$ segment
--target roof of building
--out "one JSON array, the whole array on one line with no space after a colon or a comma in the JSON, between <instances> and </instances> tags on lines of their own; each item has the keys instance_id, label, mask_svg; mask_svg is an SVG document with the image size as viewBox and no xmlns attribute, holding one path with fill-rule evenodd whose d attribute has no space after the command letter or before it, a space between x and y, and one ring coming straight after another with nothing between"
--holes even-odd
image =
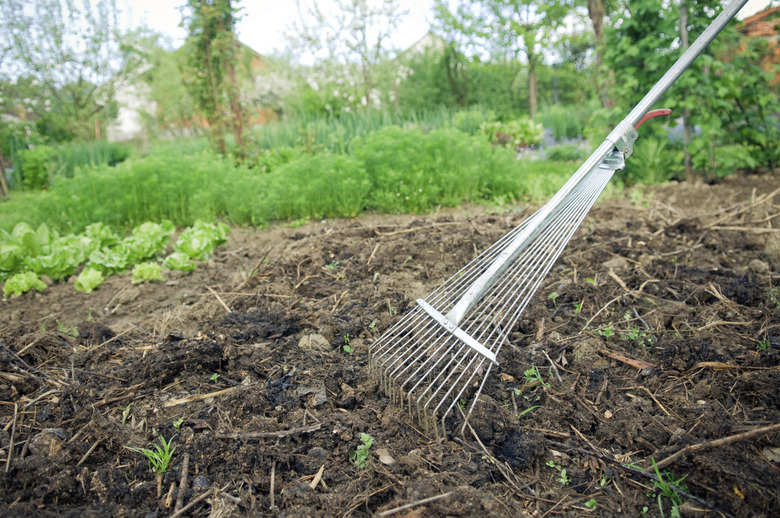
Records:
<instances>
[{"instance_id":1,"label":"roof of building","mask_svg":"<svg viewBox=\"0 0 780 518\"><path fill-rule=\"evenodd\" d=\"M742 26L740 30L748 36L777 36L780 31L778 28L780 25L780 6L766 9L742 20Z\"/></svg>"}]
</instances>

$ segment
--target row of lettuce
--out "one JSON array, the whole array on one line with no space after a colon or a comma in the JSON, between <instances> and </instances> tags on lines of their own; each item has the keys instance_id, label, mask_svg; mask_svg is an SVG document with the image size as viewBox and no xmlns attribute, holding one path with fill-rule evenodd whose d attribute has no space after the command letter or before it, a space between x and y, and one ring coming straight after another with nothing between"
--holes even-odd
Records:
<instances>
[{"instance_id":1,"label":"row of lettuce","mask_svg":"<svg viewBox=\"0 0 780 518\"><path fill-rule=\"evenodd\" d=\"M132 269L132 283L138 283L163 279L163 269L189 271L196 268L196 262L206 260L216 247L225 241L229 228L222 223L211 224L200 221L182 230L177 238L173 239L176 229L170 221L160 223L146 222L134 228L129 236L122 238L112 229L104 223L89 224L81 234L60 235L43 223L35 228L24 222L18 223L11 232L0 230L0 281L4 281L3 296L19 295L34 289L41 291L48 286L42 279L57 282L78 273L75 283L75 290L89 293L111 276Z\"/></svg>"}]
</instances>

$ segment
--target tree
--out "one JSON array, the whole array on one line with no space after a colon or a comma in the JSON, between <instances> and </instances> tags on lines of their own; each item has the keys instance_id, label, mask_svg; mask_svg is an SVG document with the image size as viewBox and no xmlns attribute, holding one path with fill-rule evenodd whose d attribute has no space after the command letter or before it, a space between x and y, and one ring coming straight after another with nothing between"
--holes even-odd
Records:
<instances>
[{"instance_id":1,"label":"tree","mask_svg":"<svg viewBox=\"0 0 780 518\"><path fill-rule=\"evenodd\" d=\"M117 12L114 0L39 0L33 3L22 0L1 0L0 5L0 24L4 29L4 43L0 53L0 96L5 104L3 111L16 111L34 118L44 130L57 139L78 137L88 139L101 137L100 130L116 117L117 110L115 99L116 86L125 70L125 61L120 48L116 17Z\"/></svg>"},{"instance_id":2,"label":"tree","mask_svg":"<svg viewBox=\"0 0 780 518\"><path fill-rule=\"evenodd\" d=\"M752 168L762 165L774 167L780 162L780 131L776 114L780 111L777 95L771 88L772 74L761 69L762 58L770 51L762 41L741 36L735 29L737 21L730 24L704 51L669 91L661 102L678 116L684 114L683 145L689 152L692 171L713 175L729 174L740 168ZM720 11L724 2L720 0L685 0L684 5L656 0L626 0L623 6L613 12L610 25L605 31L606 43L605 62L617 73L611 95L619 105L613 114L616 119L636 104L672 65L684 50L686 32L691 42L700 35ZM648 136L662 131L661 125L649 125L642 128L646 137L636 143L640 151Z\"/></svg>"},{"instance_id":3,"label":"tree","mask_svg":"<svg viewBox=\"0 0 780 518\"><path fill-rule=\"evenodd\" d=\"M378 101L374 97L377 75L390 50L388 45L390 36L407 13L400 8L399 0L388 0L381 2L370 2L366 0L337 0L334 10L324 11L314 2L308 10L303 10L298 1L299 18L293 25L288 35L290 46L298 52L300 57L311 56L322 61L336 73L342 74L353 66L357 67L361 88L359 95L361 104L367 107Z\"/></svg>"},{"instance_id":4,"label":"tree","mask_svg":"<svg viewBox=\"0 0 780 518\"><path fill-rule=\"evenodd\" d=\"M182 51L173 51L171 39L144 29L140 30L124 39L123 45L129 48L127 52L137 63L137 79L132 86L139 95L151 102L139 111L148 134L154 135L162 130L172 134L186 134L197 122L198 116L197 109L188 89L185 85L184 77L182 73L187 57Z\"/></svg>"},{"instance_id":5,"label":"tree","mask_svg":"<svg viewBox=\"0 0 780 518\"><path fill-rule=\"evenodd\" d=\"M478 40L494 59L501 57L517 60L524 56L526 62L529 100L529 113L531 117L535 116L538 104L538 84L537 69L543 62L545 52L552 50L559 40L559 31L566 16L572 12L571 6L562 1L518 0L483 0L476 2L461 0L453 13L442 0L437 0L435 11L439 25L445 33L466 35L469 46Z\"/></svg>"},{"instance_id":6,"label":"tree","mask_svg":"<svg viewBox=\"0 0 780 518\"><path fill-rule=\"evenodd\" d=\"M603 73L604 55L604 22L610 10L610 0L586 0L588 16L590 20L594 35L595 53L595 79L602 107L607 108L611 106L611 102L609 98L607 81Z\"/></svg>"},{"instance_id":7,"label":"tree","mask_svg":"<svg viewBox=\"0 0 780 518\"><path fill-rule=\"evenodd\" d=\"M234 6L231 0L188 0L187 9L183 10L183 22L189 33L185 46L185 51L187 56L185 81L201 112L208 122L211 134L219 150L223 155L227 154L225 131L232 130L236 143L238 157L242 158L245 152L244 131L245 115L241 101L238 73L240 47L235 35L235 29L238 18L239 8Z\"/></svg>"}]
</instances>

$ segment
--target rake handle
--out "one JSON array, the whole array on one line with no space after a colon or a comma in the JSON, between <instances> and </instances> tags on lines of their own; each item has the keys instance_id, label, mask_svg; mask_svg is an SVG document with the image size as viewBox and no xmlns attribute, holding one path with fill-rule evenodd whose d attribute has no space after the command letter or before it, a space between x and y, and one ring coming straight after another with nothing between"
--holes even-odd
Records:
<instances>
[{"instance_id":1,"label":"rake handle","mask_svg":"<svg viewBox=\"0 0 780 518\"><path fill-rule=\"evenodd\" d=\"M482 275L477 278L446 316L449 321L458 326L468 313L482 298L511 263L548 223L550 219L556 216L562 204L577 185L597 167L612 152L616 149L628 156L631 152L633 143L638 134L635 128L650 109L659 100L690 65L733 18L748 0L733 0L716 18L651 89L622 122L618 124L602 143L565 184L536 214L523 231L514 238Z\"/></svg>"}]
</instances>

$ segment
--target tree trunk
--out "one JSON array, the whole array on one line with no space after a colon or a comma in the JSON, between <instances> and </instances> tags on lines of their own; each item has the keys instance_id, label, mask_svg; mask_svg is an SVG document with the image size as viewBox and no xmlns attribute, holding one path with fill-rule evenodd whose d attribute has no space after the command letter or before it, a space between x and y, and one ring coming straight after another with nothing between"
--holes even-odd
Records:
<instances>
[{"instance_id":1,"label":"tree trunk","mask_svg":"<svg viewBox=\"0 0 780 518\"><path fill-rule=\"evenodd\" d=\"M9 194L9 190L5 178L5 168L3 164L4 158L0 152L0 192L3 196L7 196Z\"/></svg>"},{"instance_id":2,"label":"tree trunk","mask_svg":"<svg viewBox=\"0 0 780 518\"><path fill-rule=\"evenodd\" d=\"M239 89L236 74L236 56L234 55L228 62L229 77L230 83L228 90L228 94L232 115L232 126L237 148L237 156L242 160L245 155L245 144L243 139L244 121L244 116L239 94ZM234 40L234 52L238 52L238 42Z\"/></svg>"},{"instance_id":3,"label":"tree trunk","mask_svg":"<svg viewBox=\"0 0 780 518\"><path fill-rule=\"evenodd\" d=\"M602 107L606 108L612 105L608 95L608 85L606 80L602 75L603 60L604 38L603 26L606 13L605 0L588 0L588 15L590 19L594 33L596 59L595 76L595 80L598 93Z\"/></svg>"},{"instance_id":4,"label":"tree trunk","mask_svg":"<svg viewBox=\"0 0 780 518\"><path fill-rule=\"evenodd\" d=\"M690 145L692 140L692 128L690 122L690 109L686 107L683 111L683 142L684 160L685 176L687 181L693 181L694 179L690 149ZM679 28L682 52L689 48L689 36L687 27L688 21L688 12L686 0L681 0L679 8ZM683 102L685 102L687 95L687 91L683 91Z\"/></svg>"},{"instance_id":5,"label":"tree trunk","mask_svg":"<svg viewBox=\"0 0 780 518\"><path fill-rule=\"evenodd\" d=\"M529 113L531 120L535 117L537 109L537 89L538 85L535 60L529 59L528 81L529 99Z\"/></svg>"}]
</instances>

